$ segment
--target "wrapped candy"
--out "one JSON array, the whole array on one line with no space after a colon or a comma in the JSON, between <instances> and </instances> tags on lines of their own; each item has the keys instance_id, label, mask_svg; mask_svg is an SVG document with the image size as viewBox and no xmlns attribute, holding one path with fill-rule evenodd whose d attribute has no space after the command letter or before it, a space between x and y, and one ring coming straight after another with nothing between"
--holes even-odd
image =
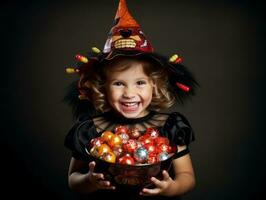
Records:
<instances>
[{"instance_id":1,"label":"wrapped candy","mask_svg":"<svg viewBox=\"0 0 266 200\"><path fill-rule=\"evenodd\" d=\"M171 163L173 152L177 150L175 146L171 146L168 138L161 136L158 130L154 128L148 128L144 131L140 131L136 128L129 128L120 125L115 127L114 131L107 130L102 133L100 137L94 138L88 143L86 152L91 156L96 157L96 167L95 169L104 174L105 178L109 180L114 184L137 186L150 184L150 178L153 177L161 178L161 170L168 170Z\"/></svg>"},{"instance_id":2,"label":"wrapped candy","mask_svg":"<svg viewBox=\"0 0 266 200\"><path fill-rule=\"evenodd\" d=\"M120 158L119 160L119 164L130 165L134 165L135 162L133 158L128 154L126 154L126 155Z\"/></svg>"},{"instance_id":3,"label":"wrapped candy","mask_svg":"<svg viewBox=\"0 0 266 200\"><path fill-rule=\"evenodd\" d=\"M126 152L131 153L132 153L138 148L138 144L136 140L132 139L129 139L124 145L123 143L123 148Z\"/></svg>"},{"instance_id":4,"label":"wrapped candy","mask_svg":"<svg viewBox=\"0 0 266 200\"><path fill-rule=\"evenodd\" d=\"M120 125L114 128L114 132L107 130L102 133L100 137L93 138L88 145L90 149L88 152L93 156L112 163L126 164L129 163L129 165L136 164L153 164L169 158L169 154L173 153L177 148L169 145L169 139L160 135L159 131L153 127L147 128L142 136L138 128L128 128L125 126Z\"/></svg>"},{"instance_id":5,"label":"wrapped candy","mask_svg":"<svg viewBox=\"0 0 266 200\"><path fill-rule=\"evenodd\" d=\"M118 147L122 145L122 139L119 135L113 134L110 139L109 141L108 139L108 144L111 148L116 147Z\"/></svg>"},{"instance_id":6,"label":"wrapped candy","mask_svg":"<svg viewBox=\"0 0 266 200\"><path fill-rule=\"evenodd\" d=\"M148 160L149 153L147 149L143 147L140 147L136 149L134 153L134 158L138 163L142 163L146 162L147 158Z\"/></svg>"}]
</instances>

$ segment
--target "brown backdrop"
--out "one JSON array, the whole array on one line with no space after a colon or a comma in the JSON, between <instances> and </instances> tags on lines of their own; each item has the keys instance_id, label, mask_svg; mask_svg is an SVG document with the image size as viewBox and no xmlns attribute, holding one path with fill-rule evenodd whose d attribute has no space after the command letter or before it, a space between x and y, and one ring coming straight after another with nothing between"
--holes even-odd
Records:
<instances>
[{"instance_id":1,"label":"brown backdrop","mask_svg":"<svg viewBox=\"0 0 266 200\"><path fill-rule=\"evenodd\" d=\"M262 185L265 178L264 143L265 138L264 119L265 84L264 65L265 25L262 19L263 12L262 5L255 1L242 0L190 1L128 0L128 7L153 45L156 51L165 55L179 54L187 65L196 76L201 85L196 97L183 106L173 108L187 116L193 126L197 139L191 146L191 154L197 178L197 188L183 199L202 199L210 200L217 199L260 199L265 198ZM74 55L78 53L85 54L92 46L103 47L117 8L117 0L100 0L96 1L41 1L5 3L1 5L1 35L3 40L2 53L1 77L3 81L2 86L1 104L3 108L1 138L3 175L4 190L10 197L35 197L31 191L36 191L40 200L52 197L63 199L73 199L74 195L67 188L67 172L70 154L63 146L64 137L72 123L71 110L61 102L66 87L75 77L64 73L65 67L74 65Z\"/></svg>"}]
</instances>

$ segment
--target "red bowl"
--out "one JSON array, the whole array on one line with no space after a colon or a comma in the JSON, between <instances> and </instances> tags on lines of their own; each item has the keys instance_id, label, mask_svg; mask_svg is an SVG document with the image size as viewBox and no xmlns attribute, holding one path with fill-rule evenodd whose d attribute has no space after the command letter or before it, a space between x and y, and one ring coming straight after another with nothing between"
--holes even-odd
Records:
<instances>
[{"instance_id":1,"label":"red bowl","mask_svg":"<svg viewBox=\"0 0 266 200\"><path fill-rule=\"evenodd\" d=\"M162 171L164 170L169 171L170 168L172 163L173 157L174 154L170 154L169 158L165 160L151 164L126 165L117 163L110 163L103 160L99 158L94 157L88 153L88 157L89 156L96 162L95 171L97 173L103 173L106 179L110 181L112 185L119 186L142 187L148 187L152 185L150 178L153 177L160 179L162 178Z\"/></svg>"}]
</instances>

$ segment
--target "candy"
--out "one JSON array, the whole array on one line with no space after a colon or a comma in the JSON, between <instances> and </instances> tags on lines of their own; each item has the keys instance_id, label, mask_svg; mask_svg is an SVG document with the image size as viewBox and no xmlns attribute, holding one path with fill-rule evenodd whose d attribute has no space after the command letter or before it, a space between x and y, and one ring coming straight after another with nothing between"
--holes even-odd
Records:
<instances>
[{"instance_id":1,"label":"candy","mask_svg":"<svg viewBox=\"0 0 266 200\"><path fill-rule=\"evenodd\" d=\"M119 159L119 164L134 165L135 162L133 158L128 154L120 158Z\"/></svg>"},{"instance_id":2,"label":"candy","mask_svg":"<svg viewBox=\"0 0 266 200\"><path fill-rule=\"evenodd\" d=\"M149 153L148 150L143 147L139 147L139 149L138 147L134 153L134 158L137 162L141 163L144 163L148 158Z\"/></svg>"},{"instance_id":3,"label":"candy","mask_svg":"<svg viewBox=\"0 0 266 200\"><path fill-rule=\"evenodd\" d=\"M114 132L107 130L102 133L100 137L94 138L88 143L87 148L87 152L91 155L107 162L128 165L154 164L158 162L163 161L169 158L171 153L174 153L176 150L176 146L169 146L169 139L160 135L159 131L155 128L151 127L144 130L142 136L139 128L128 128L124 126L120 125L114 128Z\"/></svg>"}]
</instances>

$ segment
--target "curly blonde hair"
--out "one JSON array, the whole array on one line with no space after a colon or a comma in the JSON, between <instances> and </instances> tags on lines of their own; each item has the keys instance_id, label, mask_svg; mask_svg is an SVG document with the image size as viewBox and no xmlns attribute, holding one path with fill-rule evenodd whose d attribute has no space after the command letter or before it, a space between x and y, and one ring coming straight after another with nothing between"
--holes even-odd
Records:
<instances>
[{"instance_id":1,"label":"curly blonde hair","mask_svg":"<svg viewBox=\"0 0 266 200\"><path fill-rule=\"evenodd\" d=\"M123 71L129 68L134 64L141 64L143 68L144 73L155 83L156 87L154 87L152 100L150 105L147 109L154 110L159 111L159 110L171 107L175 103L175 98L173 94L169 91L168 83L169 85L167 73L164 67L163 67L157 62L149 58L141 56L134 57L126 56L119 56L112 59L113 60L106 61L94 67L94 66L81 75L79 85L82 92L86 97L86 99L93 103L96 109L103 112L107 111L111 109L111 107L107 100L106 91L106 85L108 74L109 74L115 71Z\"/></svg>"}]
</instances>

